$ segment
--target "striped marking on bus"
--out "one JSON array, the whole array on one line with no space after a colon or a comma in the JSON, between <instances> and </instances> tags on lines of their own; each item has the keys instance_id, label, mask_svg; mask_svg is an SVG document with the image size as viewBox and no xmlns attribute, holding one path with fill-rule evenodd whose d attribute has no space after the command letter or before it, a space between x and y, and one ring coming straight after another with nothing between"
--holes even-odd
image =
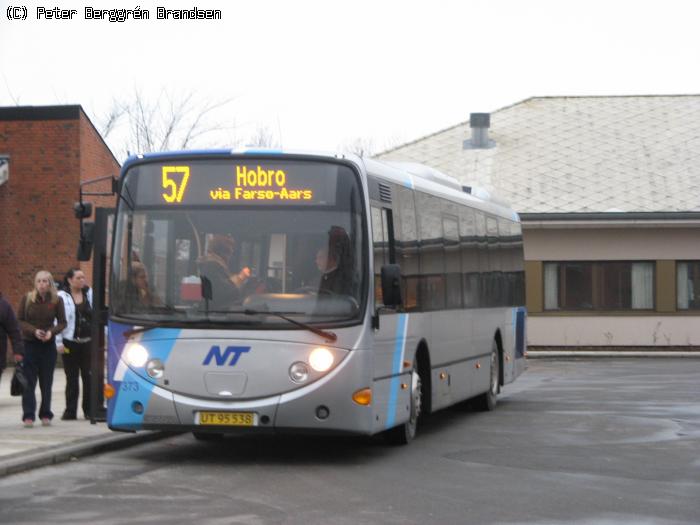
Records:
<instances>
[{"instance_id":1,"label":"striped marking on bus","mask_svg":"<svg viewBox=\"0 0 700 525\"><path fill-rule=\"evenodd\" d=\"M400 375L404 358L406 342L406 338L408 323L408 314L398 314L396 334L396 340L392 364L392 379L390 385L390 392L386 422L386 427L389 428L393 427L396 419L396 407L400 382Z\"/></svg>"},{"instance_id":2,"label":"striped marking on bus","mask_svg":"<svg viewBox=\"0 0 700 525\"><path fill-rule=\"evenodd\" d=\"M128 426L133 429L142 428L143 418L147 411L153 390L158 387L153 383L133 370L120 359L114 374L115 381L120 381L115 386L117 391L114 402L111 420L117 426ZM143 341L143 333L133 341L141 343L147 346L150 359L157 358L166 363L171 352L180 335L181 329L162 329L158 328L151 331L148 335L154 338ZM131 408L135 400L143 404L143 412L139 415Z\"/></svg>"}]
</instances>

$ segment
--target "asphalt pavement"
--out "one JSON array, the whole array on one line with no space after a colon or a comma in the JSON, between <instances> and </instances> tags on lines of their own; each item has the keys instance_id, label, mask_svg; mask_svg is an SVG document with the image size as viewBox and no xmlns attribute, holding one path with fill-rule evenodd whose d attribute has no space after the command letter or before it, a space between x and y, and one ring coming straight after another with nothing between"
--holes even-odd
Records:
<instances>
[{"instance_id":1,"label":"asphalt pavement","mask_svg":"<svg viewBox=\"0 0 700 525\"><path fill-rule=\"evenodd\" d=\"M118 525L130 523L204 524L363 525L699 525L700 451L700 361L696 359L629 359L558 358L530 360L526 373L502 392L495 412L477 412L464 405L439 411L420 424L416 441L407 446L391 446L379 438L247 434L212 442L198 441L189 432L154 442L0 478L0 522L7 524L84 524Z\"/></svg>"},{"instance_id":2,"label":"asphalt pavement","mask_svg":"<svg viewBox=\"0 0 700 525\"><path fill-rule=\"evenodd\" d=\"M59 419L65 407L65 375L62 368L56 368L52 392L52 410L56 416L49 427L42 426L38 419L33 428L24 428L22 421L21 397L10 397L10 381L13 369L7 368L3 374L0 384L0 477L30 469L72 460L77 458L110 450L114 450L165 437L166 433L154 432L119 433L109 430L104 422L95 424L81 418L74 421L63 421ZM605 357L657 357L676 358L681 357L700 358L700 352L602 352L540 351L528 353L529 358ZM40 390L36 385L37 405L40 401Z\"/></svg>"},{"instance_id":3,"label":"asphalt pavement","mask_svg":"<svg viewBox=\"0 0 700 525\"><path fill-rule=\"evenodd\" d=\"M52 392L52 410L55 415L50 426L44 427L38 419L33 428L24 428L22 421L21 397L11 397L10 392L10 382L13 370L9 367L3 373L0 383L0 477L17 472L46 465L53 464L108 450L113 450L161 437L160 433L146 432L125 434L114 432L108 429L106 423L91 424L89 420L81 419L66 422L59 419L65 408L65 373L61 367L55 370ZM41 398L40 391L37 384L36 391L38 406Z\"/></svg>"}]
</instances>

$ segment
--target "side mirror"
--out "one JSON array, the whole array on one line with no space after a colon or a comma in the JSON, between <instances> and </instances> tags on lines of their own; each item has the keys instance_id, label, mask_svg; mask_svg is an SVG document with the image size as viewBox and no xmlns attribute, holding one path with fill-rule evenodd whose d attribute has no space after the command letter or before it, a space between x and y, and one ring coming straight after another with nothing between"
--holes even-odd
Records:
<instances>
[{"instance_id":1,"label":"side mirror","mask_svg":"<svg viewBox=\"0 0 700 525\"><path fill-rule=\"evenodd\" d=\"M88 202L84 202L76 202L73 206L75 217L79 219L89 218L92 214L92 204Z\"/></svg>"},{"instance_id":2,"label":"side mirror","mask_svg":"<svg viewBox=\"0 0 700 525\"><path fill-rule=\"evenodd\" d=\"M80 238L76 257L78 261L89 261L91 258L94 239L94 228L95 226L93 222L85 222L83 225L83 232Z\"/></svg>"},{"instance_id":3,"label":"side mirror","mask_svg":"<svg viewBox=\"0 0 700 525\"><path fill-rule=\"evenodd\" d=\"M384 306L392 308L396 308L402 305L401 288L401 281L400 266L396 264L383 265L381 269L381 282Z\"/></svg>"}]
</instances>

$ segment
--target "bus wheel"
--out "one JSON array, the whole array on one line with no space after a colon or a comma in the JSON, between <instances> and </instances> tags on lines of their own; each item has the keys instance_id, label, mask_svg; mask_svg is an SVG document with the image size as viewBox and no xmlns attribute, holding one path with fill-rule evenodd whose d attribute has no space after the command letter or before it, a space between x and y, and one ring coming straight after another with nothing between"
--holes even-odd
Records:
<instances>
[{"instance_id":1,"label":"bus wheel","mask_svg":"<svg viewBox=\"0 0 700 525\"><path fill-rule=\"evenodd\" d=\"M410 415L408 421L387 431L386 436L389 443L397 445L404 445L410 443L415 437L417 430L418 421L421 411L423 397L422 390L422 381L418 369L417 358L414 362L411 374Z\"/></svg>"},{"instance_id":2,"label":"bus wheel","mask_svg":"<svg viewBox=\"0 0 700 525\"><path fill-rule=\"evenodd\" d=\"M490 379L489 390L475 399L475 406L478 410L485 411L491 411L495 409L497 402L497 397L499 390L499 379L500 375L499 366L500 361L499 360L498 347L496 341L493 340L490 361Z\"/></svg>"},{"instance_id":3,"label":"bus wheel","mask_svg":"<svg viewBox=\"0 0 700 525\"><path fill-rule=\"evenodd\" d=\"M224 436L223 434L203 432L196 432L192 432L195 439L199 441L218 441L222 440Z\"/></svg>"}]
</instances>

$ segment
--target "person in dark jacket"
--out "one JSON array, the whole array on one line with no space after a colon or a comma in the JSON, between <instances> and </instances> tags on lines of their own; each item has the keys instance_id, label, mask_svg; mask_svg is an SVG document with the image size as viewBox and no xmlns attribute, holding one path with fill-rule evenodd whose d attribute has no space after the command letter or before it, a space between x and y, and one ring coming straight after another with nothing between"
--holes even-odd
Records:
<instances>
[{"instance_id":1,"label":"person in dark jacket","mask_svg":"<svg viewBox=\"0 0 700 525\"><path fill-rule=\"evenodd\" d=\"M14 312L9 302L0 294L0 379L7 362L7 341L8 335L12 343L12 348L15 362L18 363L22 361L24 349L20 328Z\"/></svg>"},{"instance_id":2,"label":"person in dark jacket","mask_svg":"<svg viewBox=\"0 0 700 525\"><path fill-rule=\"evenodd\" d=\"M66 387L65 391L66 407L61 420L77 420L77 409L80 392L80 379L83 385L82 410L87 419L89 413L91 353L92 290L87 286L84 273L79 268L71 268L64 276L62 290L57 292L63 303L66 319L66 328L56 336L56 344L58 352L62 355L63 366L66 377Z\"/></svg>"},{"instance_id":3,"label":"person in dark jacket","mask_svg":"<svg viewBox=\"0 0 700 525\"><path fill-rule=\"evenodd\" d=\"M33 428L36 410L35 386L38 378L42 397L38 414L43 426L49 426L53 417L51 409L51 392L57 356L55 336L63 331L66 326L64 303L58 296L52 275L46 271L39 271L35 277L33 290L23 296L17 312L24 342L24 370L28 380L28 387L24 389L22 399L24 427Z\"/></svg>"},{"instance_id":4,"label":"person in dark jacket","mask_svg":"<svg viewBox=\"0 0 700 525\"><path fill-rule=\"evenodd\" d=\"M334 225L329 231L328 247L323 247L317 252L316 263L321 273L319 288L319 293L324 294L353 295L353 273L351 268L352 262L350 243L348 236L344 229Z\"/></svg>"},{"instance_id":5,"label":"person in dark jacket","mask_svg":"<svg viewBox=\"0 0 700 525\"><path fill-rule=\"evenodd\" d=\"M331 255L329 255L327 247L322 247L317 252L315 259L318 268L320 272L319 293L341 293L342 283L341 284L340 273L335 258Z\"/></svg>"},{"instance_id":6,"label":"person in dark jacket","mask_svg":"<svg viewBox=\"0 0 700 525\"><path fill-rule=\"evenodd\" d=\"M241 289L252 273L247 266L237 273L231 273L229 269L229 263L234 252L235 242L231 237L223 235L213 235L208 244L206 255L198 260L200 275L208 279L212 285L213 298L211 302L211 306L213 310L230 308L232 304L239 303L242 299Z\"/></svg>"}]
</instances>

